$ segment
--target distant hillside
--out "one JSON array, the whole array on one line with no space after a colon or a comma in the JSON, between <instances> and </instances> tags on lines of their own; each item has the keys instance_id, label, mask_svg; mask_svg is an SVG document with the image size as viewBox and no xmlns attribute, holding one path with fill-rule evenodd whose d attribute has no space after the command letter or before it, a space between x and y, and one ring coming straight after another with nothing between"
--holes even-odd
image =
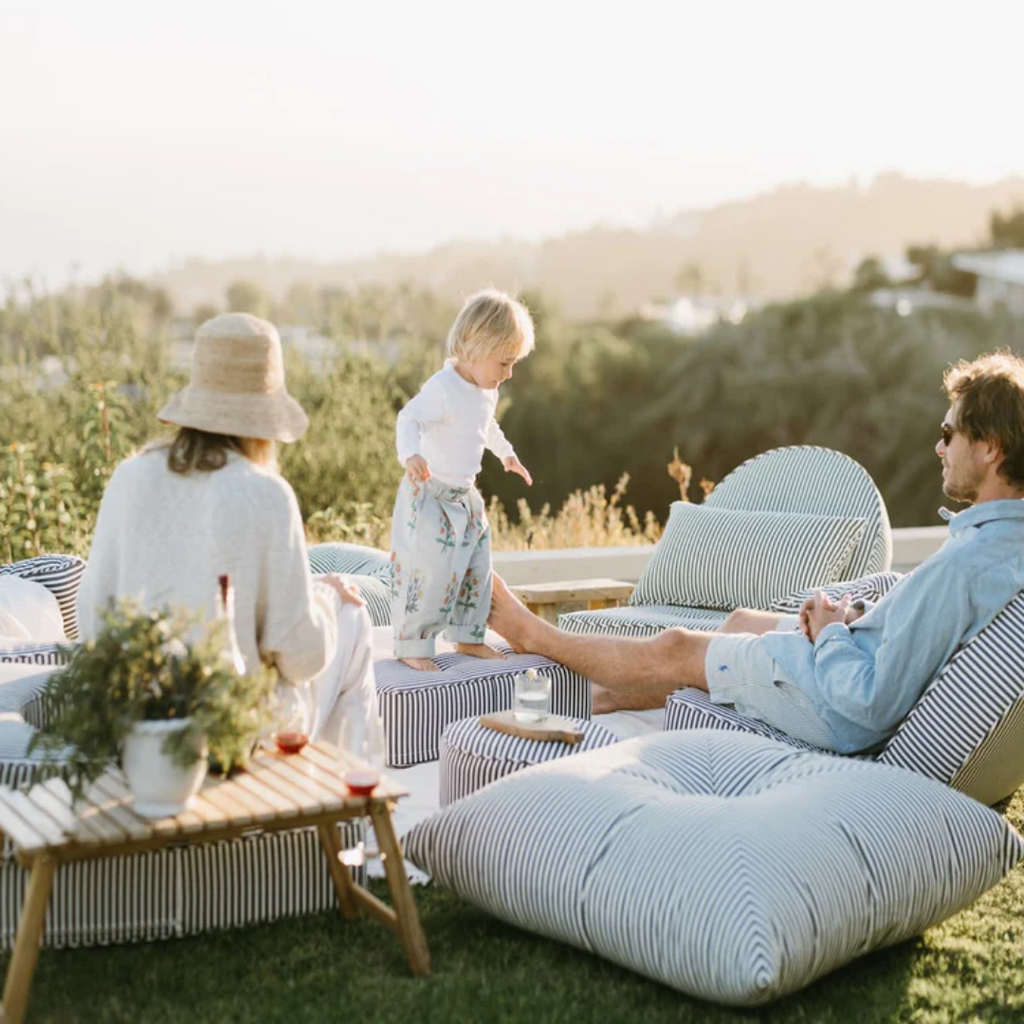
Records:
<instances>
[{"instance_id":1,"label":"distant hillside","mask_svg":"<svg viewBox=\"0 0 1024 1024\"><path fill-rule=\"evenodd\" d=\"M852 185L833 189L791 184L748 199L700 211L685 211L642 230L590 229L533 245L512 239L491 244L455 240L420 256L383 253L371 259L333 264L286 260L190 261L151 278L169 289L179 311L188 312L201 303L223 304L226 286L239 279L254 280L279 298L296 282L305 281L317 286L411 280L454 300L488 282L508 289L539 288L558 303L567 317L629 314L650 298L672 294L680 269L694 262L721 291L781 298L812 292L828 282L841 283L858 256L899 254L912 243L934 243L942 247L970 246L986 239L990 213L1024 205L1024 179L1017 177L984 187L939 180L915 180L888 173L862 189Z\"/></svg>"}]
</instances>

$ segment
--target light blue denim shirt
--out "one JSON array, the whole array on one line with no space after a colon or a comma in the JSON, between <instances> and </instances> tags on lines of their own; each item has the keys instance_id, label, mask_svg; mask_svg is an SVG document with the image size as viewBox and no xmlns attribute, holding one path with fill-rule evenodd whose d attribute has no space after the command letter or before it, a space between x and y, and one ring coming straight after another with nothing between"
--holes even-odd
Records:
<instances>
[{"instance_id":1,"label":"light blue denim shirt","mask_svg":"<svg viewBox=\"0 0 1024 1024\"><path fill-rule=\"evenodd\" d=\"M833 734L837 751L849 753L871 749L887 739L952 655L990 622L1024 586L1024 499L986 501L952 516L944 509L940 512L950 519L950 535L941 549L910 573L850 627L836 622L822 629L814 645L799 633L771 633L762 637L767 649L795 684L807 693Z\"/></svg>"}]
</instances>

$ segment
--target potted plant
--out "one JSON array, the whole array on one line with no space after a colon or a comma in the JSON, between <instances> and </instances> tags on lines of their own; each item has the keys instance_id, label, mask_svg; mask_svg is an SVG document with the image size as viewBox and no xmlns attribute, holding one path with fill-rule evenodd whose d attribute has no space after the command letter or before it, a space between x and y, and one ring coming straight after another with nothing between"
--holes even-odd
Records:
<instances>
[{"instance_id":1,"label":"potted plant","mask_svg":"<svg viewBox=\"0 0 1024 1024\"><path fill-rule=\"evenodd\" d=\"M162 816L182 812L205 778L208 757L226 771L244 762L273 713L274 678L268 670L240 676L229 653L228 620L218 619L202 631L194 617L168 607L145 611L134 601L123 601L104 612L104 627L96 639L65 649L70 659L48 682L47 696L53 712L47 725L31 739L30 750L40 748L60 766L76 797L114 761L120 760L135 798L135 810L148 816Z\"/></svg>"}]
</instances>

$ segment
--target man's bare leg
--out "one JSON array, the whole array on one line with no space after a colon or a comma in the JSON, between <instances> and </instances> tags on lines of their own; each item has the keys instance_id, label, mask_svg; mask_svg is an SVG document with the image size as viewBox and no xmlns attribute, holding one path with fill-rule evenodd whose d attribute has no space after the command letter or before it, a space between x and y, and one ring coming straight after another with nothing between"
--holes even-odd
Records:
<instances>
[{"instance_id":1,"label":"man's bare leg","mask_svg":"<svg viewBox=\"0 0 1024 1024\"><path fill-rule=\"evenodd\" d=\"M559 662L596 683L608 696L598 693L601 704L617 702L618 708L643 709L661 707L671 692L686 685L706 689L704 658L711 634L677 628L667 630L654 637L641 639L569 634L533 615L508 589L500 577L494 576L491 610L489 624L517 650L540 654Z\"/></svg>"},{"instance_id":2,"label":"man's bare leg","mask_svg":"<svg viewBox=\"0 0 1024 1024\"><path fill-rule=\"evenodd\" d=\"M774 631L778 626L782 616L776 613L747 609L735 609L729 615L718 631L722 633L745 633L759 635Z\"/></svg>"}]
</instances>

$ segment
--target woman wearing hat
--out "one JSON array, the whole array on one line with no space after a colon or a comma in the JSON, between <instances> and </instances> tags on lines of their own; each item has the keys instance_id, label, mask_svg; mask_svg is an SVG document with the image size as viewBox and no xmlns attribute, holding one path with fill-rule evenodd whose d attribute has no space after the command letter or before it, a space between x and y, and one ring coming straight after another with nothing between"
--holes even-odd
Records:
<instances>
[{"instance_id":1,"label":"woman wearing hat","mask_svg":"<svg viewBox=\"0 0 1024 1024\"><path fill-rule=\"evenodd\" d=\"M277 667L283 683L298 687L309 712L310 736L338 742L344 720L350 741L363 736L374 746L380 742L370 643L371 624L358 592L337 576L311 577L300 511L293 490L276 470L275 443L300 439L309 424L303 409L286 391L280 341L274 325L248 314L228 314L208 320L196 332L189 385L169 401L158 418L179 428L173 438L152 444L117 467L103 495L87 566L78 597L78 615L83 641L96 636L102 627L101 613L112 599L134 596L150 607L173 603L213 617L219 574L230 574L235 590L235 629L246 665L269 664Z\"/></svg>"}]
</instances>

